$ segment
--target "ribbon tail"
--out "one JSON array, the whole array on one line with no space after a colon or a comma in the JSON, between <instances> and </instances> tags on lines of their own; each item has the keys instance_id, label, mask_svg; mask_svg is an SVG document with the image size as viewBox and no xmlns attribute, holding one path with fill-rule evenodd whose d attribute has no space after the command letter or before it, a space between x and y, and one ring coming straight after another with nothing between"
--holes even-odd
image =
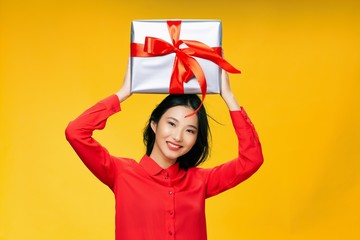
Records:
<instances>
[{"instance_id":1,"label":"ribbon tail","mask_svg":"<svg viewBox=\"0 0 360 240\"><path fill-rule=\"evenodd\" d=\"M171 76L169 89L169 93L172 94L184 94L184 93L183 76L185 72L186 74L186 70L184 66L177 56L175 56L172 73Z\"/></svg>"},{"instance_id":2,"label":"ribbon tail","mask_svg":"<svg viewBox=\"0 0 360 240\"><path fill-rule=\"evenodd\" d=\"M232 66L232 65L223 58L222 57L215 53L208 52L201 50L196 49L194 52L193 56L199 57L202 58L209 60L213 62L228 72L233 73L241 73L241 71Z\"/></svg>"},{"instance_id":3,"label":"ribbon tail","mask_svg":"<svg viewBox=\"0 0 360 240\"><path fill-rule=\"evenodd\" d=\"M186 117L184 118L189 117L197 113L200 109L203 104L206 95L207 87L206 79L201 67L197 61L193 58L184 54L183 56L186 57L186 60L184 61L186 65L197 79L200 87L202 96L200 105L191 113L185 116Z\"/></svg>"},{"instance_id":4,"label":"ribbon tail","mask_svg":"<svg viewBox=\"0 0 360 240\"><path fill-rule=\"evenodd\" d=\"M194 75L192 71L186 62L188 60L183 60L188 58L190 58L183 55L179 57L177 56L182 54L178 53L175 57L172 73L170 81L170 85L169 89L170 89L169 93L172 94L184 94L184 83L187 83Z\"/></svg>"},{"instance_id":5,"label":"ribbon tail","mask_svg":"<svg viewBox=\"0 0 360 240\"><path fill-rule=\"evenodd\" d=\"M222 48L218 47L212 48L205 44L201 42L192 40L183 40L183 41L190 49L189 48L189 53L190 55L206 59L215 63L228 72L233 73L241 73L240 70L239 70L234 67L223 58L220 53Z\"/></svg>"}]
</instances>

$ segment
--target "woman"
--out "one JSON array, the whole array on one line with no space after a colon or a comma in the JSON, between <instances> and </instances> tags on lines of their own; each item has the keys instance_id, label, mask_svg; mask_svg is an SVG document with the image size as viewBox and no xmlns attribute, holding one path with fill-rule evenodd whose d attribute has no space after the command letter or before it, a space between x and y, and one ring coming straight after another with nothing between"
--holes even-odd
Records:
<instances>
[{"instance_id":1,"label":"woman","mask_svg":"<svg viewBox=\"0 0 360 240\"><path fill-rule=\"evenodd\" d=\"M216 167L207 169L197 167L201 162L205 161L208 155L208 136L209 130L206 112L203 105L197 113L191 115L201 102L197 95L169 95L155 108L144 131L144 139L147 149L146 153L139 162L130 159L112 156L105 148L92 138L93 131L104 128L108 117L120 111L120 104L130 96L130 78L128 69L121 89L115 94L101 101L86 111L68 125L66 132L66 137L83 162L97 178L109 187L114 192L116 205L116 231L115 235L117 240L160 240L165 239L190 240L202 240L207 239L205 215L205 199L218 194L235 186L249 177L261 166L263 159L260 143L253 125L245 113L244 109L240 107L231 90L227 73L223 70L222 77L221 96L229 108L231 117L238 139L238 158Z\"/></svg>"}]
</instances>

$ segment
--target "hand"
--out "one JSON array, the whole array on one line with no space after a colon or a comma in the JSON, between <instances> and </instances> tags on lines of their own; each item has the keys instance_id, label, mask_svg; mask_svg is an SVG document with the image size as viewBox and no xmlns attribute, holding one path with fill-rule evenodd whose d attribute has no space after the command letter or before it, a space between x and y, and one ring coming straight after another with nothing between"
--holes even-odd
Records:
<instances>
[{"instance_id":1,"label":"hand","mask_svg":"<svg viewBox=\"0 0 360 240\"><path fill-rule=\"evenodd\" d=\"M221 79L221 90L220 94L223 99L227 105L230 111L231 110L239 110L240 108L240 106L237 101L231 89L230 84L229 77L228 73L224 70L222 68Z\"/></svg>"},{"instance_id":2,"label":"hand","mask_svg":"<svg viewBox=\"0 0 360 240\"><path fill-rule=\"evenodd\" d=\"M225 70L221 69L221 91L220 93L223 98L229 95L232 95L232 91L230 85L229 79L229 75Z\"/></svg>"},{"instance_id":3,"label":"hand","mask_svg":"<svg viewBox=\"0 0 360 240\"><path fill-rule=\"evenodd\" d=\"M131 90L130 86L131 86L130 82L131 76L131 60L129 59L128 61L126 73L124 79L124 80L120 89L116 94L118 97L120 102L122 102L126 100L126 99L132 95Z\"/></svg>"}]
</instances>

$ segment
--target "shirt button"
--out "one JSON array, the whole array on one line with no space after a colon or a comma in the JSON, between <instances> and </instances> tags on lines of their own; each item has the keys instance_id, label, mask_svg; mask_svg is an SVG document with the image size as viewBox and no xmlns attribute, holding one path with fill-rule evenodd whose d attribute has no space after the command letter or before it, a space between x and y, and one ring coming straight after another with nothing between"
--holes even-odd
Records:
<instances>
[{"instance_id":1,"label":"shirt button","mask_svg":"<svg viewBox=\"0 0 360 240\"><path fill-rule=\"evenodd\" d=\"M169 231L169 235L172 236L173 234L173 232L171 231Z\"/></svg>"},{"instance_id":2,"label":"shirt button","mask_svg":"<svg viewBox=\"0 0 360 240\"><path fill-rule=\"evenodd\" d=\"M169 214L172 215L175 213L173 211L169 211Z\"/></svg>"},{"instance_id":3,"label":"shirt button","mask_svg":"<svg viewBox=\"0 0 360 240\"><path fill-rule=\"evenodd\" d=\"M169 195L172 195L174 193L171 191L169 191Z\"/></svg>"}]
</instances>

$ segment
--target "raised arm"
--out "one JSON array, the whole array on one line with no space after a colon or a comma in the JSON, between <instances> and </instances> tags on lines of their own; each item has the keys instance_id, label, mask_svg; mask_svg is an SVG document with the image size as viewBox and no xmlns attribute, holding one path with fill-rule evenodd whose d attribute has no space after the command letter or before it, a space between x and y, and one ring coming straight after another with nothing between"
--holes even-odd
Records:
<instances>
[{"instance_id":1,"label":"raised arm","mask_svg":"<svg viewBox=\"0 0 360 240\"><path fill-rule=\"evenodd\" d=\"M122 102L126 100L127 98L131 96L131 85L130 81L131 75L131 61L129 58L128 62L127 69L124 79L123 83L120 89L116 94L119 99L120 102Z\"/></svg>"},{"instance_id":2,"label":"raised arm","mask_svg":"<svg viewBox=\"0 0 360 240\"><path fill-rule=\"evenodd\" d=\"M238 140L238 156L233 160L211 169L206 169L207 195L208 198L222 192L235 186L248 178L257 171L263 162L263 158L261 146L259 139L254 126L243 108L238 103L230 87L228 74L224 71L222 73L222 87L221 96L229 108L232 121Z\"/></svg>"},{"instance_id":3,"label":"raised arm","mask_svg":"<svg viewBox=\"0 0 360 240\"><path fill-rule=\"evenodd\" d=\"M222 70L221 79L221 92L220 94L223 99L227 105L229 110L232 111L240 110L241 108L231 89L229 80L229 76L227 72L224 70Z\"/></svg>"},{"instance_id":4,"label":"raised arm","mask_svg":"<svg viewBox=\"0 0 360 240\"><path fill-rule=\"evenodd\" d=\"M94 131L103 129L105 127L107 119L112 115L120 111L120 103L126 100L131 95L130 90L130 75L129 70L130 66L128 64L128 70L126 74L121 88L116 95L112 95L104 99L88 109L75 119L68 124L65 132L66 138L80 158L92 173L100 180L111 188L113 187L115 173L115 164L120 163L120 159L116 159L110 155L106 148L104 147L92 137Z\"/></svg>"}]
</instances>

